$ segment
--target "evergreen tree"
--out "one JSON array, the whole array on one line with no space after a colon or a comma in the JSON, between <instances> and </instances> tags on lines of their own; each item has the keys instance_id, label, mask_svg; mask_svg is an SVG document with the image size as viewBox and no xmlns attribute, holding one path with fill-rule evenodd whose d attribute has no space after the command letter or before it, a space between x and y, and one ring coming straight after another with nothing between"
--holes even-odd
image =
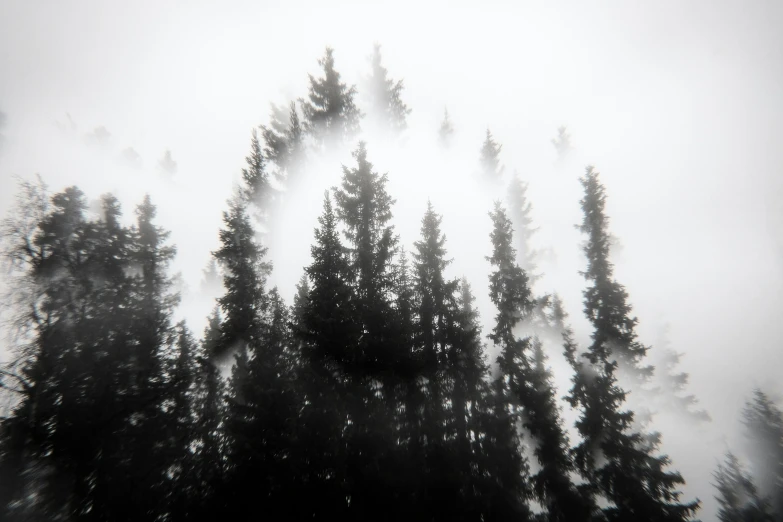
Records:
<instances>
[{"instance_id":1,"label":"evergreen tree","mask_svg":"<svg viewBox=\"0 0 783 522\"><path fill-rule=\"evenodd\" d=\"M225 293L218 301L223 313L219 337L211 348L218 358L234 352L235 360L229 385L225 434L227 439L226 486L222 493L223 501L228 502L230 512L237 516L250 508L277 511L285 505L292 486L288 464L294 404L291 388L290 345L287 330L287 310L275 289L268 294L265 290L266 279L271 271L271 264L264 260L267 250L256 241L256 234L248 216L249 194L255 195L255 201L264 203L258 196L269 183L257 138L254 132L247 168L243 172L244 183L238 194L229 201L229 210L223 215L224 227L220 232L221 247L213 254L223 269Z\"/></svg>"},{"instance_id":2,"label":"evergreen tree","mask_svg":"<svg viewBox=\"0 0 783 522\"><path fill-rule=\"evenodd\" d=\"M359 334L353 319L355 302L350 284L349 265L345 255L328 191L324 198L324 210L318 221L320 226L315 231L315 243L311 248L312 262L306 269L310 287L301 314L295 316L294 332L300 343L301 362L297 375L297 383L303 398L303 405L299 420L296 463L304 496L312 500L296 507L300 519L343 517L347 513L351 479L346 469L346 429L348 425L348 394L356 390L351 381L351 372L357 372L355 348Z\"/></svg>"},{"instance_id":3,"label":"evergreen tree","mask_svg":"<svg viewBox=\"0 0 783 522\"><path fill-rule=\"evenodd\" d=\"M315 138L318 143L322 143L326 140L331 143L341 143L355 135L359 130L359 121L363 115L356 106L354 101L357 91L355 86L349 87L340 81L340 75L335 69L334 57L332 48L327 46L324 57L317 62L323 67L323 78L317 78L309 76L310 82L308 99L300 101L305 120L303 127L305 131Z\"/></svg>"},{"instance_id":4,"label":"evergreen tree","mask_svg":"<svg viewBox=\"0 0 783 522\"><path fill-rule=\"evenodd\" d=\"M442 121L441 125L439 129L439 139L442 147L448 147L451 143L451 139L454 132L453 125L449 116L448 110L444 108L444 117Z\"/></svg>"},{"instance_id":5,"label":"evergreen tree","mask_svg":"<svg viewBox=\"0 0 783 522\"><path fill-rule=\"evenodd\" d=\"M459 472L465 481L462 491L463 496L462 507L465 513L464 520L479 520L482 514L487 514L481 495L481 491L487 491L485 480L492 467L485 458L483 446L486 434L492 429L491 422L498 419L492 419L489 407L490 390L487 381L489 369L486 363L481 336L478 313L474 306L475 299L467 279L463 277L460 283L458 294L455 330L453 334L453 347L449 354L448 368L453 383L451 396L452 408L451 422L454 435L454 458L460 467Z\"/></svg>"},{"instance_id":6,"label":"evergreen tree","mask_svg":"<svg viewBox=\"0 0 783 522\"><path fill-rule=\"evenodd\" d=\"M264 154L266 158L277 166L276 176L281 182L284 178L290 183L295 181L300 174L304 153L304 132L299 117L295 102L291 102L287 112L284 107L272 104L272 111L269 126L261 126L264 143Z\"/></svg>"},{"instance_id":7,"label":"evergreen tree","mask_svg":"<svg viewBox=\"0 0 783 522\"><path fill-rule=\"evenodd\" d=\"M205 519L222 513L225 507L219 498L223 491L225 468L224 464L225 448L225 429L224 420L226 411L225 396L225 384L215 363L215 352L221 341L221 322L220 309L217 305L209 317L197 359L198 373L195 408L198 420L196 427L192 473L190 481L193 488L194 500L188 504L189 513L201 513Z\"/></svg>"},{"instance_id":8,"label":"evergreen tree","mask_svg":"<svg viewBox=\"0 0 783 522\"><path fill-rule=\"evenodd\" d=\"M266 303L264 289L265 281L271 270L271 264L264 260L267 249L256 242L254 230L247 212L247 204L241 196L234 196L229 203L229 210L223 213L224 228L220 230L220 248L212 254L223 267L223 283L226 293L217 300L223 313L220 342L214 347L215 355L219 356L259 340L262 314Z\"/></svg>"},{"instance_id":9,"label":"evergreen tree","mask_svg":"<svg viewBox=\"0 0 783 522\"><path fill-rule=\"evenodd\" d=\"M532 227L533 221L531 215L532 205L527 196L528 184L521 179L515 170L508 191L507 196L509 207L509 216L517 239L515 243L517 254L517 261L519 265L526 273L532 283L539 277L535 274L536 266L536 253L532 248L530 241L537 228Z\"/></svg>"},{"instance_id":10,"label":"evergreen tree","mask_svg":"<svg viewBox=\"0 0 783 522\"><path fill-rule=\"evenodd\" d=\"M384 344L384 334L388 326L387 318L392 307L389 299L394 283L391 265L398 241L389 222L392 216L391 206L395 202L386 191L387 174L379 175L368 160L365 144L362 142L354 153L357 163L357 168L343 167L342 187L333 189L336 203L336 215L345 226L344 234L349 244L347 249L351 276L357 296L357 321L366 334L362 338L359 352L370 374L385 370L395 363L396 348Z\"/></svg>"},{"instance_id":11,"label":"evergreen tree","mask_svg":"<svg viewBox=\"0 0 783 522\"><path fill-rule=\"evenodd\" d=\"M265 228L262 233L268 232L270 208L276 194L270 182L269 175L256 130L253 128L251 139L251 152L246 158L246 167L242 169L242 178L243 182L242 197L255 206L257 216L261 224Z\"/></svg>"},{"instance_id":12,"label":"evergreen tree","mask_svg":"<svg viewBox=\"0 0 783 522\"><path fill-rule=\"evenodd\" d=\"M588 270L583 275L594 283L584 291L586 315L594 326L593 341L587 352L577 358L577 347L566 331L566 355L575 370L572 389L567 399L572 406L580 408L581 413L576 425L582 440L573 451L575 464L581 473L589 479L593 489L601 492L612 504L603 510L608 520L690 520L698 508L699 500L683 504L679 500L681 493L674 488L685 482L680 474L665 469L669 462L668 457L653 455L660 443L660 436L656 432L645 437L632 430L634 413L623 409L626 393L617 383L616 373L618 364L612 356L635 363L646 350L635 342L635 320L628 317L630 307L625 304L626 293L622 287L611 279L611 265L607 258L606 219L603 212L605 195L594 170L588 167L587 174L582 180L586 192L582 205L585 215L581 230L589 235L585 251L588 261Z\"/></svg>"},{"instance_id":13,"label":"evergreen tree","mask_svg":"<svg viewBox=\"0 0 783 522\"><path fill-rule=\"evenodd\" d=\"M631 307L627 302L628 295L624 287L613 278L613 266L609 259L609 247L608 218L605 213L605 190L598 178L598 172L588 166L585 176L580 180L585 191L581 204L584 215L583 221L579 228L589 238L583 250L587 258L587 270L582 274L591 285L584 292L585 312L594 329L592 336L593 342L589 350L604 359L616 358L620 369L630 375L638 382L648 379L654 370L649 366L641 366L643 357L647 354L647 348L637 341L635 330L637 319L630 316Z\"/></svg>"},{"instance_id":14,"label":"evergreen tree","mask_svg":"<svg viewBox=\"0 0 783 522\"><path fill-rule=\"evenodd\" d=\"M366 516L372 506L388 505L391 510L396 504L386 490L396 465L395 443L399 438L399 427L395 423L397 405L402 393L400 369L405 357L406 347L398 343L397 328L394 321L394 272L392 268L398 240L390 224L392 199L386 191L387 174L379 175L368 160L363 141L354 153L357 163L355 168L343 167L342 187L333 189L336 203L336 215L344 227L352 287L356 301L354 318L360 333L355 347L356 367L361 371L351 372L350 382L359 389L350 390L355 394L348 407L351 423L347 432L350 446L348 470L352 477L364 476L351 495L351 511L358 516ZM366 452L368 447L374 448L372 458Z\"/></svg>"},{"instance_id":15,"label":"evergreen tree","mask_svg":"<svg viewBox=\"0 0 783 522\"><path fill-rule=\"evenodd\" d=\"M665 327L658 346L656 350L658 362L654 376L655 387L649 390L645 389L641 391L649 396L650 401L658 403L660 408L670 412L674 412L694 421L705 422L712 420L709 414L705 409L695 409L698 403L696 396L692 394L687 394L686 390L690 374L676 371L682 355L672 349L668 337L668 327Z\"/></svg>"},{"instance_id":16,"label":"evergreen tree","mask_svg":"<svg viewBox=\"0 0 783 522\"><path fill-rule=\"evenodd\" d=\"M716 499L719 505L718 518L721 522L774 522L778 519L773 516L771 507L769 502L760 496L752 478L743 469L736 456L731 453L728 453L724 464L720 464L714 475L718 492Z\"/></svg>"},{"instance_id":17,"label":"evergreen tree","mask_svg":"<svg viewBox=\"0 0 783 522\"><path fill-rule=\"evenodd\" d=\"M428 498L422 507L433 514L440 513L446 519L453 518L460 510L460 491L463 485L450 442L453 420L448 418L446 402L453 394L455 368L449 368L449 355L454 349L453 342L458 280L446 280L443 272L451 261L446 259L445 240L440 228L442 218L434 212L433 206L429 203L421 224L421 239L415 243L414 262L415 277L414 284L417 322L414 327L414 343L421 352L421 374L425 381L421 436L424 448L425 480L424 491L429 492ZM443 512L450 509L457 509L451 517Z\"/></svg>"},{"instance_id":18,"label":"evergreen tree","mask_svg":"<svg viewBox=\"0 0 783 522\"><path fill-rule=\"evenodd\" d=\"M84 216L86 205L83 194L74 187L52 197L52 206L22 246L30 277L36 288L28 323L32 341L19 362L24 390L16 409L2 425L7 448L13 448L14 457L10 460L25 479L14 493L34 493L20 503L11 503L16 511L9 516L83 520L106 516L118 521L144 518L164 506L165 451L153 435L164 429L160 414L169 397L162 386L165 375L163 361L171 333L169 315L178 298L168 291L172 283L165 270L175 251L164 244L167 233L152 223L155 212L148 198L139 208L137 225L129 230L120 225L120 207L115 197L104 196L100 221L87 221ZM37 506L29 505L28 499L36 499Z\"/></svg>"},{"instance_id":19,"label":"evergreen tree","mask_svg":"<svg viewBox=\"0 0 783 522\"><path fill-rule=\"evenodd\" d=\"M486 132L486 137L480 152L480 165L483 178L491 183L496 183L500 182L504 168L500 163L499 156L502 146L495 141L489 129Z\"/></svg>"},{"instance_id":20,"label":"evergreen tree","mask_svg":"<svg viewBox=\"0 0 783 522\"><path fill-rule=\"evenodd\" d=\"M194 415L199 371L195 340L183 320L176 325L176 358L168 361L168 371L167 386L170 390L170 400L164 405L163 414L165 420L164 435L166 439L164 461L168 466L161 493L166 496L158 511L165 511L168 516L175 519L187 520L190 516L189 507L196 502L198 493L194 476L196 471L192 448L197 439L197 423L200 419Z\"/></svg>"},{"instance_id":21,"label":"evergreen tree","mask_svg":"<svg viewBox=\"0 0 783 522\"><path fill-rule=\"evenodd\" d=\"M490 296L497 309L496 324L489 337L501 350L498 360L497 388L507 399L514 413L519 412L523 425L533 438L534 452L541 469L532 479L536 497L548 510L550 520L589 520L593 509L591 503L580 495L569 477L574 467L568 455L568 440L562 426L549 371L544 364L546 360L540 341L536 338L519 338L514 333L516 326L531 313L534 305L528 285L527 273L516 263L516 253L513 244L513 227L505 211L498 202L491 214L493 222L492 242L493 254L489 259L495 270L490 277Z\"/></svg>"},{"instance_id":22,"label":"evergreen tree","mask_svg":"<svg viewBox=\"0 0 783 522\"><path fill-rule=\"evenodd\" d=\"M412 110L401 100L401 93L403 89L403 80L395 81L388 77L388 70L382 65L381 46L375 43L372 58L372 71L370 76L367 80L368 89L367 90L370 101L371 113L383 128L395 133L402 132L407 126L406 117Z\"/></svg>"},{"instance_id":23,"label":"evergreen tree","mask_svg":"<svg viewBox=\"0 0 783 522\"><path fill-rule=\"evenodd\" d=\"M751 400L747 402L742 412L743 422L745 426L749 452L749 456L754 478L758 488L759 495L770 499L770 506L778 520L783 520L783 413L763 391L756 389Z\"/></svg>"}]
</instances>

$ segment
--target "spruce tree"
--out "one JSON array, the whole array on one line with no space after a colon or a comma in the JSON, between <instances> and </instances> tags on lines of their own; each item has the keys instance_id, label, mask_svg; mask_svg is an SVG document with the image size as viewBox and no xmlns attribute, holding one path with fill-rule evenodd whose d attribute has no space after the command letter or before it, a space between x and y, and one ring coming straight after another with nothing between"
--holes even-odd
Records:
<instances>
[{"instance_id":1,"label":"spruce tree","mask_svg":"<svg viewBox=\"0 0 783 522\"><path fill-rule=\"evenodd\" d=\"M399 133L407 127L406 119L411 110L401 99L401 93L403 89L403 80L395 81L388 77L388 70L382 65L381 46L375 43L372 58L372 71L367 81L367 90L372 114L382 128L393 133Z\"/></svg>"},{"instance_id":2,"label":"spruce tree","mask_svg":"<svg viewBox=\"0 0 783 522\"><path fill-rule=\"evenodd\" d=\"M748 453L759 495L770 499L770 505L778 520L783 520L783 413L763 391L755 389L751 400L746 403L742 413L743 421L746 431Z\"/></svg>"},{"instance_id":3,"label":"spruce tree","mask_svg":"<svg viewBox=\"0 0 783 522\"><path fill-rule=\"evenodd\" d=\"M585 217L578 229L589 237L583 251L587 258L587 270L581 273L590 284L584 292L585 313L593 326L592 344L589 350L602 358L617 360L620 370L626 372L638 382L642 382L650 377L653 371L651 366L642 366L643 359L647 352L647 347L638 342L635 330L638 319L630 316L631 306L627 303L628 295L624 287L613 278L613 266L609 259L610 238L608 230L608 218L605 212L605 190L598 178L598 172L592 167L587 167L585 176L580 179L586 193L580 203Z\"/></svg>"},{"instance_id":4,"label":"spruce tree","mask_svg":"<svg viewBox=\"0 0 783 522\"><path fill-rule=\"evenodd\" d=\"M251 135L251 148L250 153L246 158L246 167L242 169L242 179L243 183L241 191L243 197L250 203L254 205L256 216L264 230L260 231L263 235L268 232L270 213L271 207L276 195L276 191L271 185L268 171L256 130L254 128Z\"/></svg>"},{"instance_id":5,"label":"spruce tree","mask_svg":"<svg viewBox=\"0 0 783 522\"><path fill-rule=\"evenodd\" d=\"M340 81L341 77L335 68L333 48L327 47L323 58L319 59L318 64L323 67L323 77L319 78L309 75L310 84L309 88L308 99L300 101L304 118L304 130L314 138L317 143L342 143L346 140L352 138L359 130L359 122L363 115L356 105L354 99L357 92L355 85L350 87Z\"/></svg>"},{"instance_id":6,"label":"spruce tree","mask_svg":"<svg viewBox=\"0 0 783 522\"><path fill-rule=\"evenodd\" d=\"M775 518L769 501L760 495L752 477L747 474L734 454L728 452L724 463L719 465L714 477L716 481L715 486L718 491L716 498L719 504L718 519L722 522L774 522L781 519Z\"/></svg>"},{"instance_id":7,"label":"spruce tree","mask_svg":"<svg viewBox=\"0 0 783 522\"><path fill-rule=\"evenodd\" d=\"M273 163L277 168L275 174L279 181L287 181L289 185L295 183L300 174L304 151L304 133L295 102L291 102L287 110L282 106L272 105L272 110L269 126L261 126L264 143L264 154L267 160Z\"/></svg>"},{"instance_id":8,"label":"spruce tree","mask_svg":"<svg viewBox=\"0 0 783 522\"><path fill-rule=\"evenodd\" d=\"M690 375L677 369L683 354L679 353L672 349L668 336L668 327L664 327L661 337L653 355L657 360L656 370L653 377L653 382L655 386L651 389L642 390L648 400L657 404L660 409L677 414L687 419L698 422L707 422L711 420L709 413L703 409L696 409L698 401L695 395L686 393Z\"/></svg>"},{"instance_id":9,"label":"spruce tree","mask_svg":"<svg viewBox=\"0 0 783 522\"><path fill-rule=\"evenodd\" d=\"M358 166L354 168L343 167L343 177L341 187L333 189L336 203L336 216L345 226L344 234L349 243L347 249L351 276L357 299L356 319L361 329L367 332L362 336L359 354L370 374L378 374L392 368L398 355L398 347L388 346L384 335L389 326L387 319L391 305L389 297L394 286L393 273L390 269L398 241L393 228L388 223L392 218L391 207L395 201L386 191L387 174L379 175L368 160L366 147L363 141L353 154Z\"/></svg>"},{"instance_id":10,"label":"spruce tree","mask_svg":"<svg viewBox=\"0 0 783 522\"><path fill-rule=\"evenodd\" d=\"M589 520L593 509L591 504L578 493L570 478L573 465L568 453L568 442L560 417L549 371L545 365L546 360L541 343L537 338L519 338L515 333L517 325L531 314L534 306L526 272L516 263L516 253L513 244L513 227L504 209L497 203L491 215L493 222L492 242L493 254L489 259L495 270L490 277L490 297L499 311L490 338L501 350L498 360L497 388L506 397L513 413L519 412L522 423L533 439L529 442L535 447L534 452L541 469L532 479L534 493L541 504L547 507L549 520Z\"/></svg>"},{"instance_id":11,"label":"spruce tree","mask_svg":"<svg viewBox=\"0 0 783 522\"><path fill-rule=\"evenodd\" d=\"M302 492L310 501L297 506L298 517L303 519L341 517L347 513L351 479L346 469L346 429L349 421L347 405L349 393L361 389L353 385L353 375L359 371L355 349L359 334L354 321L354 298L350 283L350 269L340 238L337 222L328 193L324 196L324 210L318 221L320 226L315 231L315 243L311 248L312 263L305 269L309 282L307 297L300 298L301 311L294 316L294 334L300 345L301 362L296 377L303 404L299 419L295 461L299 474Z\"/></svg>"},{"instance_id":12,"label":"spruce tree","mask_svg":"<svg viewBox=\"0 0 783 522\"><path fill-rule=\"evenodd\" d=\"M358 165L354 168L343 167L343 178L340 188L333 189L336 203L336 215L344 227L344 234L348 242L347 249L351 282L356 301L354 318L360 333L355 346L355 367L361 371L351 371L350 382L359 389L350 390L355 394L348 405L351 423L347 433L353 451L349 451L349 473L354 477L365 476L365 480L356 484L351 502L351 510L358 516L366 516L372 506L387 505L391 509L395 506L394 497L389 496L384 483L392 480L396 453L395 446L399 436L399 427L395 423L397 405L402 393L400 368L405 356L406 347L398 343L397 328L394 322L394 272L392 268L398 240L390 224L392 199L386 191L387 174L379 175L368 160L365 144L361 142L354 154ZM375 452L370 459L366 449L358 453L358 447L369 447Z\"/></svg>"},{"instance_id":13,"label":"spruce tree","mask_svg":"<svg viewBox=\"0 0 783 522\"><path fill-rule=\"evenodd\" d=\"M220 232L221 247L213 254L223 269L225 294L217 300L223 312L219 338L212 349L217 357L235 353L235 361L229 385L225 432L227 443L225 500L236 515L246 512L251 504L265 510L277 511L282 508L293 487L288 465L291 450L287 439L293 435L291 422L294 406L291 390L290 345L287 333L287 310L275 290L267 294L265 289L266 279L271 271L271 264L264 260L267 250L256 241L256 234L248 215L249 194L259 195L259 188L266 185L268 177L255 133L247 166L243 172L244 184L229 202L229 210L223 215L224 227ZM260 484L260 492L254 486L255 482Z\"/></svg>"},{"instance_id":14,"label":"spruce tree","mask_svg":"<svg viewBox=\"0 0 783 522\"><path fill-rule=\"evenodd\" d=\"M635 341L634 328L636 321L628 316L630 308L625 302L626 291L611 278L611 265L607 259L608 247L604 209L604 191L593 168L588 167L586 176L581 179L586 191L582 203L585 216L581 230L589 235L585 250L589 268L583 275L594 283L584 291L585 312L594 327L591 346L580 357L571 335L565 335L566 355L574 368L573 386L567 399L571 405L582 410L576 426L583 440L573 450L575 464L581 473L589 479L593 490L601 492L612 505L603 510L608 520L691 520L698 508L699 501L684 503L679 501L681 493L675 488L685 481L679 473L665 470L669 463L668 457L653 455L660 443L660 436L656 432L645 437L633 431L634 412L623 410L626 393L618 384L616 374L619 359L629 363L637 363L645 349Z\"/></svg>"},{"instance_id":15,"label":"spruce tree","mask_svg":"<svg viewBox=\"0 0 783 522\"><path fill-rule=\"evenodd\" d=\"M539 277L536 273L536 253L530 244L533 234L538 230L532 226L533 221L531 215L532 205L527 196L528 184L520 179L519 174L515 170L507 194L509 214L516 238L515 245L517 253L517 261L519 265L526 273L532 283Z\"/></svg>"},{"instance_id":16,"label":"spruce tree","mask_svg":"<svg viewBox=\"0 0 783 522\"><path fill-rule=\"evenodd\" d=\"M487 129L485 138L480 153L480 167L483 178L491 184L495 184L500 182L504 168L500 163L499 156L502 146L495 141L489 129Z\"/></svg>"},{"instance_id":17,"label":"spruce tree","mask_svg":"<svg viewBox=\"0 0 783 522\"><path fill-rule=\"evenodd\" d=\"M414 327L414 343L421 352L421 375L425 380L421 432L424 454L425 491L429 492L428 497L421 507L434 515L439 512L446 518L451 518L443 511L455 508L459 511L462 484L458 471L451 440L453 419L449 418L445 402L451 399L453 387L454 369L450 368L448 357L453 350L453 334L456 311L456 292L459 280L446 280L444 270L452 260L446 259L445 238L440 229L442 217L436 214L429 201L427 209L421 222L421 239L414 244L414 284L417 321Z\"/></svg>"}]
</instances>

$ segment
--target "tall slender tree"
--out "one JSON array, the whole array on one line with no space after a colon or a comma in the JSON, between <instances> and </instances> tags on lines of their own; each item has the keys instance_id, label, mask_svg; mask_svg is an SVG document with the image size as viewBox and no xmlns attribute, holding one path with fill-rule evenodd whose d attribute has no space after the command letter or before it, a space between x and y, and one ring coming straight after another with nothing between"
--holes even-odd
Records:
<instances>
[{"instance_id":1,"label":"tall slender tree","mask_svg":"<svg viewBox=\"0 0 783 522\"><path fill-rule=\"evenodd\" d=\"M330 143L341 143L353 137L359 130L360 120L363 115L356 105L354 100L357 91L355 86L348 87L345 83L341 83L341 77L335 68L334 53L333 48L327 47L323 58L319 59L318 63L323 69L323 77L319 78L309 75L310 82L308 99L300 101L305 120L303 128L319 143L326 141Z\"/></svg>"},{"instance_id":2,"label":"tall slender tree","mask_svg":"<svg viewBox=\"0 0 783 522\"><path fill-rule=\"evenodd\" d=\"M720 464L714 475L716 481L715 486L718 492L716 499L719 505L718 518L721 522L773 522L777 520L772 512L772 508L769 501L761 496L753 479L743 468L736 456L728 452L724 463Z\"/></svg>"},{"instance_id":3,"label":"tall slender tree","mask_svg":"<svg viewBox=\"0 0 783 522\"><path fill-rule=\"evenodd\" d=\"M497 385L507 399L512 411L519 413L522 425L531 435L534 452L541 469L532 477L534 493L541 504L547 507L549 520L590 520L593 510L591 503L580 495L569 477L574 467L568 453L568 439L562 426L549 371L545 365L546 360L540 340L531 337L519 338L515 333L516 326L531 314L535 304L531 296L526 272L516 262L516 253L513 244L513 229L511 221L500 204L496 203L495 209L491 214L493 225L492 239L493 255L488 258L495 270L490 277L490 297L497 308L496 323L489 337L499 347Z\"/></svg>"},{"instance_id":4,"label":"tall slender tree","mask_svg":"<svg viewBox=\"0 0 783 522\"><path fill-rule=\"evenodd\" d=\"M375 43L371 59L372 67L371 74L367 80L367 91L370 103L371 113L381 128L394 133L399 133L407 127L406 119L411 110L402 100L401 95L403 88L403 80L395 81L388 77L388 70L382 65L381 44Z\"/></svg>"},{"instance_id":5,"label":"tall slender tree","mask_svg":"<svg viewBox=\"0 0 783 522\"><path fill-rule=\"evenodd\" d=\"M264 154L267 160L271 162L277 167L275 174L279 181L286 181L288 185L296 184L300 175L305 151L304 132L295 102L290 102L287 112L283 106L273 105L269 125L261 126L264 143Z\"/></svg>"},{"instance_id":6,"label":"tall slender tree","mask_svg":"<svg viewBox=\"0 0 783 522\"><path fill-rule=\"evenodd\" d=\"M532 205L527 195L528 184L521 179L515 170L507 194L509 214L516 238L515 245L517 253L517 263L526 273L532 284L538 277L536 273L536 251L532 248L531 238L538 229L532 226L533 220L531 215Z\"/></svg>"},{"instance_id":7,"label":"tall slender tree","mask_svg":"<svg viewBox=\"0 0 783 522\"><path fill-rule=\"evenodd\" d=\"M587 258L587 270L581 273L590 284L584 292L585 313L593 326L592 343L590 351L608 360L613 358L617 360L619 368L634 378L636 382L642 382L650 377L653 371L653 366L643 366L643 359L648 349L637 340L635 329L638 320L631 316L631 306L627 303L628 295L624 287L613 278L613 266L609 258L610 238L608 230L608 218L605 212L605 190L598 178L598 172L590 165L581 181L586 193L581 201L584 218L578 229L589 237L584 252Z\"/></svg>"},{"instance_id":8,"label":"tall slender tree","mask_svg":"<svg viewBox=\"0 0 783 522\"><path fill-rule=\"evenodd\" d=\"M499 155L502 148L502 145L495 141L489 129L487 129L485 138L480 153L480 166L482 175L486 181L494 184L500 182L504 169L500 162Z\"/></svg>"},{"instance_id":9,"label":"tall slender tree","mask_svg":"<svg viewBox=\"0 0 783 522\"><path fill-rule=\"evenodd\" d=\"M454 133L454 128L449 115L448 109L444 107L444 115L443 119L439 128L439 139L442 147L446 147L450 146L453 133Z\"/></svg>"},{"instance_id":10,"label":"tall slender tree","mask_svg":"<svg viewBox=\"0 0 783 522\"><path fill-rule=\"evenodd\" d=\"M566 336L566 354L575 371L572 388L567 400L582 411L576 426L583 440L574 449L574 461L580 472L589 479L593 487L609 500L611 505L603 510L608 520L691 520L699 506L699 501L679 502L681 494L676 488L685 482L680 473L665 470L670 461L668 457L654 455L661 438L656 432L645 437L633 430L634 413L623 409L626 393L618 384L616 374L619 359L629 364L636 364L646 349L635 341L634 328L636 321L628 316L630 308L625 302L626 294L623 288L611 278L611 265L607 259L608 247L604 209L605 193L592 167L588 167L586 176L581 179L586 192L581 204L585 215L581 230L589 235L585 250L589 268L583 275L594 283L584 291L585 313L593 325L592 343L587 352L578 356L575 344L570 336Z\"/></svg>"}]
</instances>

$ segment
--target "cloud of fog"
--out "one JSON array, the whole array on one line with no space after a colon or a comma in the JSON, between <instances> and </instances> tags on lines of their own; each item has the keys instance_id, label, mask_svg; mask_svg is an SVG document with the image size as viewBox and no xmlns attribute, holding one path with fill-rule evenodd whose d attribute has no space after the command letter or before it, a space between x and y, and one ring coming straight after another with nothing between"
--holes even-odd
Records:
<instances>
[{"instance_id":1,"label":"cloud of fog","mask_svg":"<svg viewBox=\"0 0 783 522\"><path fill-rule=\"evenodd\" d=\"M318 74L317 60L330 44L344 81L361 87L374 41L382 43L384 65L393 79L405 79L404 101L412 108L407 132L393 145L366 134L368 156L378 172L388 172L396 227L404 247L412 250L428 198L442 218L452 263L448 275L469 277L487 334L495 313L487 293L491 201L504 196L505 187L489 191L477 182L479 152L487 127L503 146L501 161L528 183L540 273L535 293L559 292L583 348L590 332L582 313L582 238L573 225L581 221L579 176L593 163L607 188L610 228L623 247L613 251L617 279L629 290L643 344L655 343L662 325L669 322L672 348L684 354L680 369L691 373L691 389L715 421L686 429L663 411L653 421L676 465L689 482L687 492L703 500L702 519L713 518L711 474L726 448L739 445L738 414L753 385L781 392L775 371L783 362L779 348L783 254L783 188L782 109L779 92L783 77L782 6L772 3L665 2L643 7L605 3L559 7L536 2L514 4L457 2L372 4L239 1L229 5L143 1L122 5L83 0L69 3L4 3L0 8L0 48L15 51L0 55L0 108L6 115L0 153L0 209L5 215L15 191L12 176L40 173L54 191L76 183L93 199L108 191L120 197L127 222L146 192L158 206L158 221L171 231L184 286L180 312L199 334L215 301L199 288L230 196L248 151L251 128L268 122L269 104L306 96L307 73ZM351 165L354 143L328 156L313 155L306 183L284 195L268 237L275 268L271 280L289 303L305 265L325 190L339 183L342 164ZM546 344L560 396L571 384L555 340ZM552 140L566 124L574 150L559 162ZM437 140L445 106L456 130L447 150Z\"/></svg>"}]
</instances>

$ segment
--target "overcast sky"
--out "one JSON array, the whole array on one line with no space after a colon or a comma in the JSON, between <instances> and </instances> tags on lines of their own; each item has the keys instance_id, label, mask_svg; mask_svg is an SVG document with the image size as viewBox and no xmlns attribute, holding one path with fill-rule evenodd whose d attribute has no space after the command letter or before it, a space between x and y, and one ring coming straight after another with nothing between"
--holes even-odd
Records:
<instances>
[{"instance_id":1,"label":"overcast sky","mask_svg":"<svg viewBox=\"0 0 783 522\"><path fill-rule=\"evenodd\" d=\"M404 246L412 247L428 197L443 215L454 276L466 274L473 284L485 323L494 317L486 292L490 201L474 183L479 147L488 126L502 146L502 162L529 182L539 248L553 252L540 260L544 276L536 290L561 292L581 340L589 334L581 314L580 236L572 226L580 220L578 179L587 164L594 164L607 188L611 229L623 244L615 257L617 278L629 291L643 343L653 344L663 324L670 324L672 347L685 353L684 368L692 374L693 390L716 419L706 435L713 444L689 463L695 433L668 433L674 460L706 505L701 518L710 520L714 511L710 478L716 459L735 441L739 407L756 384L782 394L779 376L782 365L783 207L783 3L777 1L537 2L384 2L6 1L0 3L0 111L7 113L0 156L0 211L6 214L15 189L13 177L40 174L54 191L76 183L92 200L109 190L121 197L127 218L146 192L151 194L179 252L176 264L187 286L182 312L199 332L212 302L197 294L202 271L216 245L220 217L247 154L251 128L268 121L269 105L306 95L308 73L319 74L317 61L327 44L335 48L336 67L350 84L368 73L372 44L379 41L390 76L405 79L404 99L413 110L405 143L393 147L368 139L369 158L381 172L389 172L396 224ZM289 300L307 259L324 189L339 182L340 163L350 163L349 151L318 163L306 189L289 195L272 235L273 282ZM559 125L567 125L577 151L566 166L556 166L552 140ZM448 107L457 131L453 149L443 154L435 145L444 107ZM168 148L179 169L172 180L165 180L156 165ZM102 126L111 134L105 146L89 141L87 134ZM119 159L128 147L139 153L136 162Z\"/></svg>"}]
</instances>

